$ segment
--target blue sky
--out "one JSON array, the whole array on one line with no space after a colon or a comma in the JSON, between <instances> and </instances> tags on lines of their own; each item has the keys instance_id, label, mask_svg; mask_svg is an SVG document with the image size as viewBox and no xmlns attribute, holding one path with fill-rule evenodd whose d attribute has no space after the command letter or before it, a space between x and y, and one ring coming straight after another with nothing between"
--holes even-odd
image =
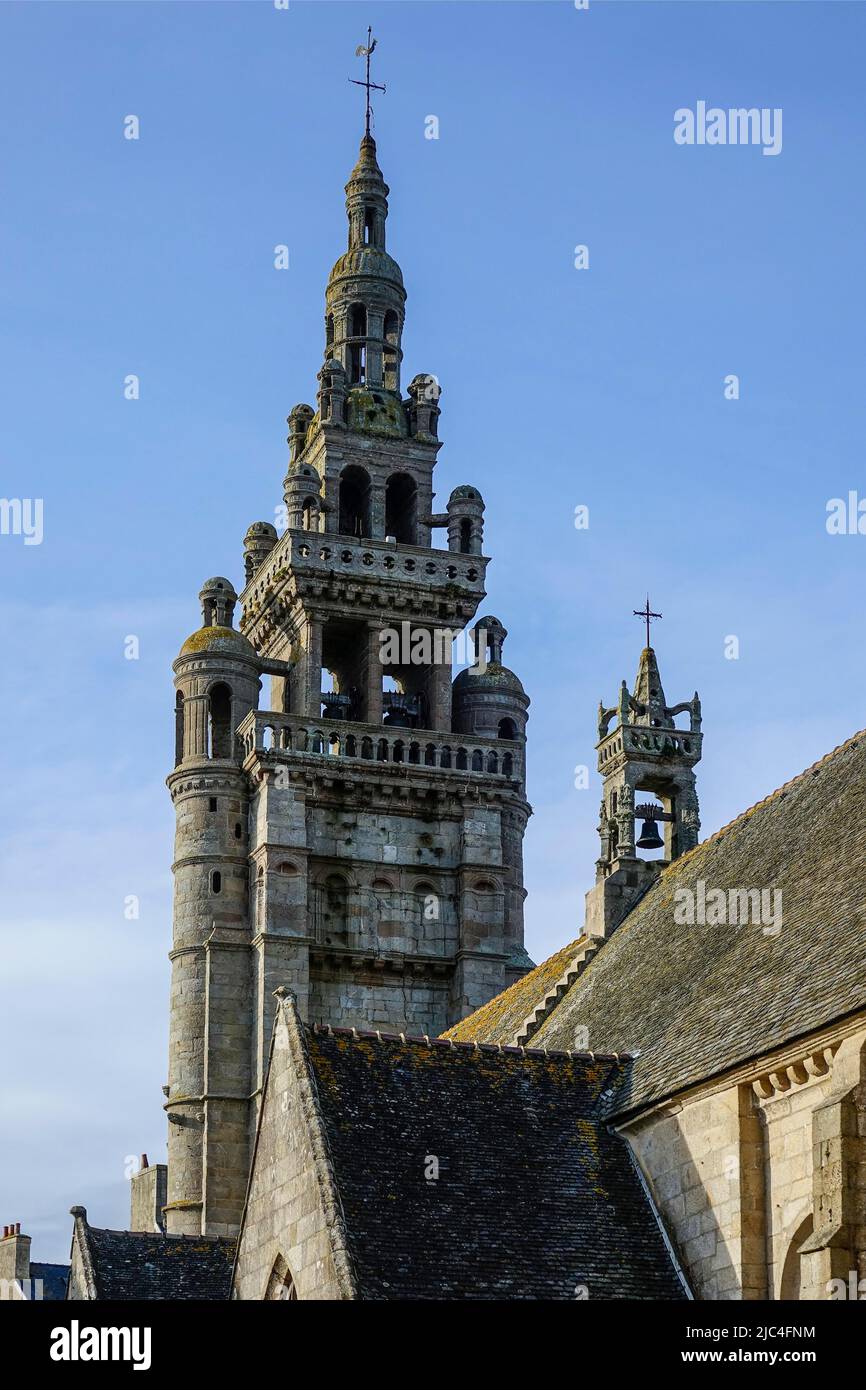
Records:
<instances>
[{"instance_id":1,"label":"blue sky","mask_svg":"<svg viewBox=\"0 0 866 1390\"><path fill-rule=\"evenodd\" d=\"M863 465L864 6L858 3L589 3L328 3L74 3L0 6L0 408L0 495L44 498L44 543L0 535L3 742L0 872L4 1038L0 1116L0 1221L22 1221L39 1259L67 1257L72 1202L83 1202L97 1225L127 1222L126 1155L163 1159L173 815L164 784L173 753L171 659L198 622L197 589L211 573L241 580L243 531L280 501L288 409L315 396L326 274L345 244L343 189L363 129L354 50L371 22L379 38L375 136L392 199L387 237L408 282L405 376L434 371L443 384L438 503L460 482L477 483L487 500L488 609L509 627L506 658L532 695L528 785L535 812L526 838L527 946L537 960L576 934L594 870L599 783L575 790L573 768L594 763L595 707L635 674L642 632L632 613L648 592L665 617L652 633L669 701L702 694L705 740L697 785L707 834L864 725L863 536L828 536L826 502L866 486ZM697 103L783 109L783 151L674 144L674 110ZM139 115L141 139L123 139L125 115ZM277 243L290 246L290 270L273 269ZM123 399L127 374L140 376L140 400ZM725 400L724 377L740 376L740 400ZM124 660L126 635L140 638L140 660ZM575 245L589 246L589 270L574 269ZM123 918L128 894L140 897L139 921ZM578 504L590 507L588 531L572 524ZM429 114L440 118L439 140L423 138ZM739 637L740 659L725 659L727 636Z\"/></svg>"}]
</instances>

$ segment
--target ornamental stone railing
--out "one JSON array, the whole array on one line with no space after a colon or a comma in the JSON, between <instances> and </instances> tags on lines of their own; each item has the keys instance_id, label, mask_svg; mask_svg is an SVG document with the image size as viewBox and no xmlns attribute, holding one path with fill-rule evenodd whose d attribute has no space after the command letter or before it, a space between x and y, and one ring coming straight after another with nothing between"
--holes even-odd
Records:
<instances>
[{"instance_id":1,"label":"ornamental stone railing","mask_svg":"<svg viewBox=\"0 0 866 1390\"><path fill-rule=\"evenodd\" d=\"M300 574L313 573L387 577L404 581L413 579L433 588L444 588L455 585L483 594L487 558L481 556L391 542L380 539L360 539L311 531L292 530L284 533L277 545L243 591L244 612L252 614L267 594L273 581L290 569Z\"/></svg>"},{"instance_id":2,"label":"ornamental stone railing","mask_svg":"<svg viewBox=\"0 0 866 1390\"><path fill-rule=\"evenodd\" d=\"M478 774L510 780L522 780L522 745L519 741L480 737L468 738L461 734L401 727L325 720L265 711L251 711L238 726L237 736L244 761L255 753L273 754L279 760L310 756L366 763L415 766L457 775Z\"/></svg>"}]
</instances>

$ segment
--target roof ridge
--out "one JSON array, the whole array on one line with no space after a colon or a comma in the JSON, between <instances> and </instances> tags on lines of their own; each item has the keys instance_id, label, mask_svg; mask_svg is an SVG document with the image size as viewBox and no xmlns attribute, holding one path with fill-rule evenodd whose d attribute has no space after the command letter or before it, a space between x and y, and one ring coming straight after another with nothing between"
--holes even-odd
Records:
<instances>
[{"instance_id":1,"label":"roof ridge","mask_svg":"<svg viewBox=\"0 0 866 1390\"><path fill-rule=\"evenodd\" d=\"M586 939L586 932L582 930L578 936L552 952L530 970L513 982L492 999L479 1006L463 1019L445 1029L440 1036L447 1039L454 1030L459 1028L469 1019L487 1009L494 1001L502 1001L515 992L521 990L532 977L545 969L555 957L563 957L569 960L576 954L578 944Z\"/></svg>"},{"instance_id":2,"label":"roof ridge","mask_svg":"<svg viewBox=\"0 0 866 1390\"><path fill-rule=\"evenodd\" d=\"M419 1045L431 1050L435 1049L447 1051L480 1051L485 1053L534 1058L624 1062L631 1061L638 1055L632 1050L612 1051L566 1050L528 1047L520 1045L491 1043L478 1040L458 1041L445 1037L431 1038L427 1035L392 1034L378 1030L359 1030L355 1028L341 1028L326 1024L315 1023L306 1026L312 1034L319 1036L344 1037L354 1041L375 1040L381 1043L396 1043L404 1046Z\"/></svg>"},{"instance_id":3,"label":"roof ridge","mask_svg":"<svg viewBox=\"0 0 866 1390\"><path fill-rule=\"evenodd\" d=\"M515 1045L525 1045L534 1034L539 1030L598 951L601 941L589 937L585 932L573 943L578 949L569 954L565 968L561 974L531 1012L524 1019L514 1037Z\"/></svg>"},{"instance_id":4,"label":"roof ridge","mask_svg":"<svg viewBox=\"0 0 866 1390\"><path fill-rule=\"evenodd\" d=\"M88 1222L88 1230L96 1233L170 1240L191 1241L197 1242L204 1241L215 1243L236 1243L238 1236L230 1236L210 1234L172 1233L160 1231L141 1231L119 1228L101 1228L93 1226Z\"/></svg>"},{"instance_id":5,"label":"roof ridge","mask_svg":"<svg viewBox=\"0 0 866 1390\"><path fill-rule=\"evenodd\" d=\"M667 865L655 882L661 882L671 870L680 867L699 851L733 829L741 821L776 798L787 792L793 786L808 776L815 773L825 764L866 736L866 729L861 729L829 751L810 765L740 813L703 840ZM623 926L628 919L628 915L623 921Z\"/></svg>"}]
</instances>

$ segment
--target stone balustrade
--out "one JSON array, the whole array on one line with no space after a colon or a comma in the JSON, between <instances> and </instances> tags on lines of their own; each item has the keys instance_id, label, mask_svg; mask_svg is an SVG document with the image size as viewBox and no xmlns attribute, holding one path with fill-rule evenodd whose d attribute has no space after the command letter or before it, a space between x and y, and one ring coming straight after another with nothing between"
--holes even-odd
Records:
<instances>
[{"instance_id":1,"label":"stone balustrade","mask_svg":"<svg viewBox=\"0 0 866 1390\"><path fill-rule=\"evenodd\" d=\"M399 581L414 580L435 588L457 585L483 593L487 560L481 556L388 542L380 539L355 539L340 535L293 530L284 533L280 541L244 591L242 598L246 610L254 610L264 597L280 571L291 569L297 573L321 571L328 573L334 571L348 575L389 577Z\"/></svg>"},{"instance_id":2,"label":"stone balustrade","mask_svg":"<svg viewBox=\"0 0 866 1390\"><path fill-rule=\"evenodd\" d=\"M522 745L519 741L477 737L469 738L461 734L391 726L325 720L265 711L252 711L239 725L237 732L244 760L256 753L272 753L280 759L297 755L426 767L442 772L466 775L473 773L522 780Z\"/></svg>"}]
</instances>

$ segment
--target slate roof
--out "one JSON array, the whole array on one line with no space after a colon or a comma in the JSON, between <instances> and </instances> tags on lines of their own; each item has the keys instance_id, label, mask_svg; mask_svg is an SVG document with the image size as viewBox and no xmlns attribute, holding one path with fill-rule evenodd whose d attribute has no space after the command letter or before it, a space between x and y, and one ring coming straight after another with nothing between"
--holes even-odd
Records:
<instances>
[{"instance_id":1,"label":"slate roof","mask_svg":"<svg viewBox=\"0 0 866 1390\"><path fill-rule=\"evenodd\" d=\"M118 1231L92 1227L85 1222L76 1223L79 1231L83 1231L93 1269L97 1299L119 1301L142 1300L178 1300L219 1301L228 1299L236 1242L234 1238L194 1236L167 1236L156 1233Z\"/></svg>"},{"instance_id":2,"label":"slate roof","mask_svg":"<svg viewBox=\"0 0 866 1390\"><path fill-rule=\"evenodd\" d=\"M65 1300L70 1266L66 1265L37 1262L30 1262L30 1280L42 1280L42 1301L60 1301Z\"/></svg>"},{"instance_id":3,"label":"slate roof","mask_svg":"<svg viewBox=\"0 0 866 1390\"><path fill-rule=\"evenodd\" d=\"M625 1142L607 1128L603 1115L611 1092L621 1081L629 1059L455 1046L441 1040L408 1039L318 1027L303 1032L359 1296L369 1300L534 1299L576 1300L585 1287L589 1299L684 1299L686 1295ZM427 1181L431 1157L438 1162L438 1179Z\"/></svg>"},{"instance_id":4,"label":"slate roof","mask_svg":"<svg viewBox=\"0 0 866 1390\"><path fill-rule=\"evenodd\" d=\"M579 1026L587 1029L589 1049L635 1049L640 1053L616 1099L618 1114L665 1097L866 1008L866 732L861 732L669 866L551 1011L531 1040L531 1046L569 1047ZM759 925L722 926L678 925L674 922L675 890L687 887L697 894L700 879L710 889L779 888L782 892L782 926L776 935ZM458 1024L451 1034L508 1043L515 1014L505 995ZM522 991L520 1008L531 991L537 993L523 1017L545 996L547 962L507 992Z\"/></svg>"}]
</instances>

